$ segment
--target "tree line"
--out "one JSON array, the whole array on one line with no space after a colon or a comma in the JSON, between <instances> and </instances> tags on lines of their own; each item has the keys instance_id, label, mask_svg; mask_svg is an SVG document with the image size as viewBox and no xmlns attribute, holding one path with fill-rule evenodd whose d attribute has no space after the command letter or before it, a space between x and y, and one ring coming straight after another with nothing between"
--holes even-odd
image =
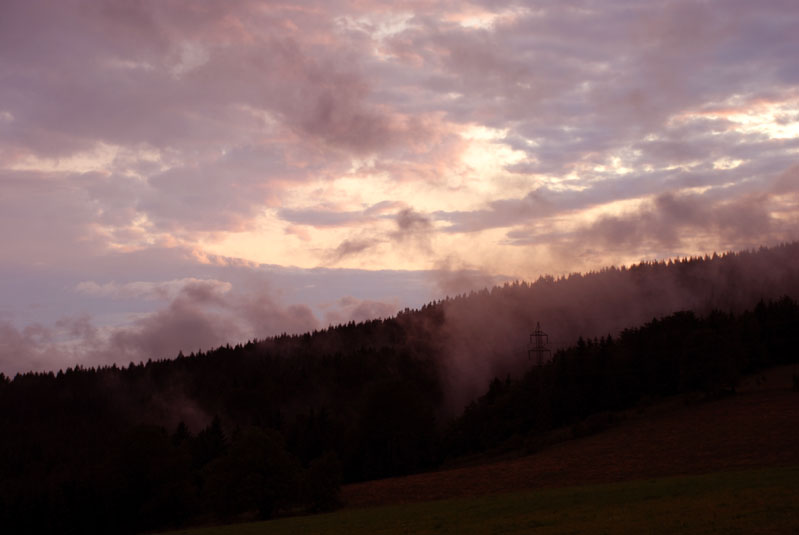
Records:
<instances>
[{"instance_id":1,"label":"tree line","mask_svg":"<svg viewBox=\"0 0 799 535\"><path fill-rule=\"evenodd\" d=\"M586 427L593 417L687 391L713 396L732 394L740 376L769 366L797 361L799 308L792 298L761 302L747 310L675 313L617 333L581 338L555 352L551 363L528 369L515 380L503 373L464 409L453 412L448 405L450 340L446 335L455 311L496 306L517 310L526 299L543 296L561 286L568 289L593 282L598 288L622 275L646 279L658 273L699 283L697 266L727 273L728 286L734 286L734 264L719 257L668 264L653 263L581 276L506 285L437 302L386 319L340 325L310 334L281 336L125 366L77 367L57 372L17 374L13 379L0 374L0 525L12 533L132 533L188 525L322 511L336 506L340 484L429 470L459 456L535 444L538 437L565 426Z\"/></svg>"},{"instance_id":2,"label":"tree line","mask_svg":"<svg viewBox=\"0 0 799 535\"><path fill-rule=\"evenodd\" d=\"M542 366L533 367L517 380L495 378L486 393L468 405L461 416L452 423L445 437L444 451L453 456L497 450L523 448L534 450L548 431L572 426L573 434L588 433L612 422L613 413L675 395L695 392L705 399L734 394L741 377L770 367L799 362L799 307L795 300L785 297L773 302L760 302L751 310L738 314L713 311L703 317L690 311L683 311L622 331L616 338L610 335L592 339L579 338L575 345L556 352L551 361Z\"/></svg>"}]
</instances>

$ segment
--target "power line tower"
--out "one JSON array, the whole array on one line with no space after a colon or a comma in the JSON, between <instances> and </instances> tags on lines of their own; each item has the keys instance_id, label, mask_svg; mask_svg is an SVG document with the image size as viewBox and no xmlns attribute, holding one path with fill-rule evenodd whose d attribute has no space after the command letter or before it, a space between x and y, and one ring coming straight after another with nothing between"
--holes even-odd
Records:
<instances>
[{"instance_id":1,"label":"power line tower","mask_svg":"<svg viewBox=\"0 0 799 535\"><path fill-rule=\"evenodd\" d=\"M548 335L541 330L540 324L538 321L534 332L530 334L530 347L528 350L528 357L530 360L534 360L537 366L543 365L545 354L551 354L551 350L546 347L548 344Z\"/></svg>"}]
</instances>

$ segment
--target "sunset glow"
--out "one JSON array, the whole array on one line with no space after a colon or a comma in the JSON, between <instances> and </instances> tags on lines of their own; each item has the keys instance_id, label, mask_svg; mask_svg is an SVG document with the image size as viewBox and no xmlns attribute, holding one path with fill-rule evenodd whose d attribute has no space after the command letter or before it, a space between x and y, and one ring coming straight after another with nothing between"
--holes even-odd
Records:
<instances>
[{"instance_id":1,"label":"sunset glow","mask_svg":"<svg viewBox=\"0 0 799 535\"><path fill-rule=\"evenodd\" d=\"M608 3L303 1L287 3L237 2L90 2L77 8L72 2L5 1L0 22L0 212L3 281L0 323L22 345L0 349L0 370L43 368L104 359L101 340L168 306L180 292L153 301L143 289L169 281L209 280L225 286L214 298L235 325L239 301L255 294L276 311L302 305L310 311L303 323L276 313L274 324L224 333L237 338L324 327L339 298L378 301L394 310L442 297L452 289L437 282L441 273L477 272L476 285L595 269L606 265L775 244L799 238L799 31L799 6L777 1ZM77 316L104 328L91 335L57 326ZM124 295L74 290L79 288L127 288ZM373 277L362 285L354 272ZM196 310L211 313L206 300ZM131 358L148 358L145 348Z\"/></svg>"}]
</instances>

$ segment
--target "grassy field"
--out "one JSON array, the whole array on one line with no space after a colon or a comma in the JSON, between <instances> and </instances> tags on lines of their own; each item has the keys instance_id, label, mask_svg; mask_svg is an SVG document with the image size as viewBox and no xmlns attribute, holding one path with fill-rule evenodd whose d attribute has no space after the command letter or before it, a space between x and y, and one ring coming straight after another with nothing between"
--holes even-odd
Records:
<instances>
[{"instance_id":1,"label":"grassy field","mask_svg":"<svg viewBox=\"0 0 799 535\"><path fill-rule=\"evenodd\" d=\"M799 533L799 467L714 473L695 476L672 477L598 485L523 492L479 497L357 509L347 509L328 514L173 532L169 535L347 534L421 534L444 533L458 534L569 533L702 533Z\"/></svg>"}]
</instances>

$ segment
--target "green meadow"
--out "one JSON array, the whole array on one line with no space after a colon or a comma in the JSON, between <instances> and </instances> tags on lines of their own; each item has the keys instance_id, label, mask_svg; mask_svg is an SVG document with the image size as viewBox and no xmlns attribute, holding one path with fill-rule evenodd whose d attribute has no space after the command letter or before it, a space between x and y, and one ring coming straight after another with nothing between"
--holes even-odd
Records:
<instances>
[{"instance_id":1,"label":"green meadow","mask_svg":"<svg viewBox=\"0 0 799 535\"><path fill-rule=\"evenodd\" d=\"M799 533L799 467L725 472L632 481L608 484L530 491L470 498L356 509L345 509L331 513L233 525L176 531L168 535L237 535L340 534L344 535L375 534L422 534L609 533L651 534L670 533L706 534L713 533Z\"/></svg>"}]
</instances>

